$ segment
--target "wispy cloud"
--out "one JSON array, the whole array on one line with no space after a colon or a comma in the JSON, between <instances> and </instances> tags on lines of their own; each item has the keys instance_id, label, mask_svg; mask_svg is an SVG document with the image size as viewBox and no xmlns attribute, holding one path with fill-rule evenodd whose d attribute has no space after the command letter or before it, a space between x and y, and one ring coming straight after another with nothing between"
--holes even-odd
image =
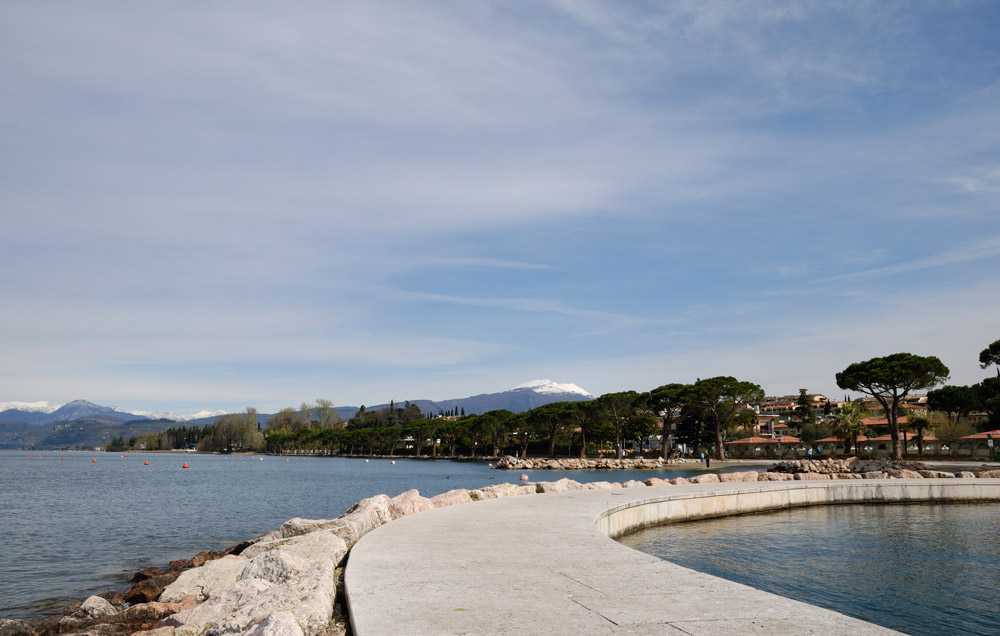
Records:
<instances>
[{"instance_id":1,"label":"wispy cloud","mask_svg":"<svg viewBox=\"0 0 1000 636\"><path fill-rule=\"evenodd\" d=\"M886 277L918 271L944 267L956 264L972 262L1000 257L1000 234L980 239L961 246L924 257L910 260L895 264L831 277L817 281L821 283L854 281Z\"/></svg>"},{"instance_id":2,"label":"wispy cloud","mask_svg":"<svg viewBox=\"0 0 1000 636\"><path fill-rule=\"evenodd\" d=\"M735 359L733 372L782 366L763 375L778 383L840 350L818 326L878 343L870 325L951 346L936 329L950 326L970 341L997 337L966 314L908 315L907 329L891 330L891 313L872 321L872 308L890 287L902 297L968 299L987 282L1000 254L997 223L998 9L988 2L917 6L904 2L690 2L619 4L586 1L335 4L303 0L290 7L231 1L181 8L156 0L113 8L71 2L0 4L0 280L3 399L55 401L125 392L159 401L136 408L165 411L190 397L228 396L241 407L256 394L285 405L324 394L340 403L489 391L548 374L598 393L613 387L712 373Z\"/></svg>"}]
</instances>

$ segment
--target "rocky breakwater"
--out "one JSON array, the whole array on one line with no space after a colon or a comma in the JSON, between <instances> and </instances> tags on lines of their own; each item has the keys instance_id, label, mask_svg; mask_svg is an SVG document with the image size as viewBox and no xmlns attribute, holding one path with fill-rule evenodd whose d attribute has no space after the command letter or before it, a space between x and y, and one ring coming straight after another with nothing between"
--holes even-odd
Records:
<instances>
[{"instance_id":1,"label":"rocky breakwater","mask_svg":"<svg viewBox=\"0 0 1000 636\"><path fill-rule=\"evenodd\" d=\"M770 466L767 472L761 475L760 481L824 479L878 479L901 478L1000 478L1000 470L963 471L953 472L932 470L925 463L887 460L866 460L852 457L844 459L800 460L778 462Z\"/></svg>"},{"instance_id":2,"label":"rocky breakwater","mask_svg":"<svg viewBox=\"0 0 1000 636\"><path fill-rule=\"evenodd\" d=\"M518 458L511 456L504 456L496 462L496 469L519 470L592 470L596 469L605 470L634 469L661 469L667 466L696 463L701 463L694 459L677 459L665 460L661 458L626 458L622 459L606 458L561 458L557 459L543 458Z\"/></svg>"}]
</instances>

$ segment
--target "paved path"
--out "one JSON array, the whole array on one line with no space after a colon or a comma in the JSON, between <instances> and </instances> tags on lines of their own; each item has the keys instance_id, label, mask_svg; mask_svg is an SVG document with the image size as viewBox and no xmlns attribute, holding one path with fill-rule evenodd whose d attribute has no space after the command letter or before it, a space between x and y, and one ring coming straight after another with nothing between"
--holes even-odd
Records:
<instances>
[{"instance_id":1,"label":"paved path","mask_svg":"<svg viewBox=\"0 0 1000 636\"><path fill-rule=\"evenodd\" d=\"M656 508L660 517L681 514L722 514L729 507L771 507L780 497L792 497L797 504L843 492L860 499L895 498L903 482L913 482L931 496L964 483L993 488L990 497L1000 500L1000 480L867 480L861 481L713 484L582 491L504 498L437 509L398 519L366 535L350 553L345 582L355 636L467 634L517 635L536 634L577 636L583 634L744 635L848 634L855 636L898 633L835 613L691 570L627 548L607 537L624 527L645 522L643 515Z\"/></svg>"}]
</instances>

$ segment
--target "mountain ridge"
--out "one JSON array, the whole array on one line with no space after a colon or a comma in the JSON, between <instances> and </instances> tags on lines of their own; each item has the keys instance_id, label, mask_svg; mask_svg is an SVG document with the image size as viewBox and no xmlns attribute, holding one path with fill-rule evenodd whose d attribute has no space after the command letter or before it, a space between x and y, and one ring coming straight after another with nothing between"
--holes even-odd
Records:
<instances>
[{"instance_id":1,"label":"mountain ridge","mask_svg":"<svg viewBox=\"0 0 1000 636\"><path fill-rule=\"evenodd\" d=\"M148 420L169 420L180 425L202 426L212 423L227 412L205 410L186 416L150 411L127 412L113 406L104 406L82 399L59 405L49 402L0 402L0 410L0 424L48 425L88 418L109 421L116 420L120 423ZM563 384L545 379L525 382L505 391L441 400L416 399L395 402L396 407L408 403L417 405L422 412L437 415L446 411L461 412L471 415L501 409L518 413L554 402L574 402L594 399L593 395L574 384ZM344 420L354 417L361 406L340 406L335 409ZM364 407L369 411L387 408L389 403ZM272 414L260 413L258 418L263 424Z\"/></svg>"}]
</instances>

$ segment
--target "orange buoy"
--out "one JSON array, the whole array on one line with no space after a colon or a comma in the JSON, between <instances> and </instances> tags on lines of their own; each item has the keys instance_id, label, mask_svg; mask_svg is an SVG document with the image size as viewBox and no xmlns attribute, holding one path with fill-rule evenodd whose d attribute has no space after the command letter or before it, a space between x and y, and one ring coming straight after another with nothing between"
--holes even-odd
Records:
<instances>
[{"instance_id":1,"label":"orange buoy","mask_svg":"<svg viewBox=\"0 0 1000 636\"><path fill-rule=\"evenodd\" d=\"M126 453L125 452L124 457L128 457L128 454Z\"/></svg>"},{"instance_id":2,"label":"orange buoy","mask_svg":"<svg viewBox=\"0 0 1000 636\"><path fill-rule=\"evenodd\" d=\"M144 465L148 466L149 464L148 460L145 460Z\"/></svg>"},{"instance_id":3,"label":"orange buoy","mask_svg":"<svg viewBox=\"0 0 1000 636\"><path fill-rule=\"evenodd\" d=\"M63 457L65 456L61 457L61 461L65 461L65 457Z\"/></svg>"},{"instance_id":4,"label":"orange buoy","mask_svg":"<svg viewBox=\"0 0 1000 636\"><path fill-rule=\"evenodd\" d=\"M93 458L92 461L92 463L97 463L97 462L96 458Z\"/></svg>"},{"instance_id":5,"label":"orange buoy","mask_svg":"<svg viewBox=\"0 0 1000 636\"><path fill-rule=\"evenodd\" d=\"M34 456L32 455L28 457L30 458L28 459L34 459Z\"/></svg>"},{"instance_id":6,"label":"orange buoy","mask_svg":"<svg viewBox=\"0 0 1000 636\"><path fill-rule=\"evenodd\" d=\"M182 468L187 469L189 467L187 463L185 462L182 467Z\"/></svg>"}]
</instances>

